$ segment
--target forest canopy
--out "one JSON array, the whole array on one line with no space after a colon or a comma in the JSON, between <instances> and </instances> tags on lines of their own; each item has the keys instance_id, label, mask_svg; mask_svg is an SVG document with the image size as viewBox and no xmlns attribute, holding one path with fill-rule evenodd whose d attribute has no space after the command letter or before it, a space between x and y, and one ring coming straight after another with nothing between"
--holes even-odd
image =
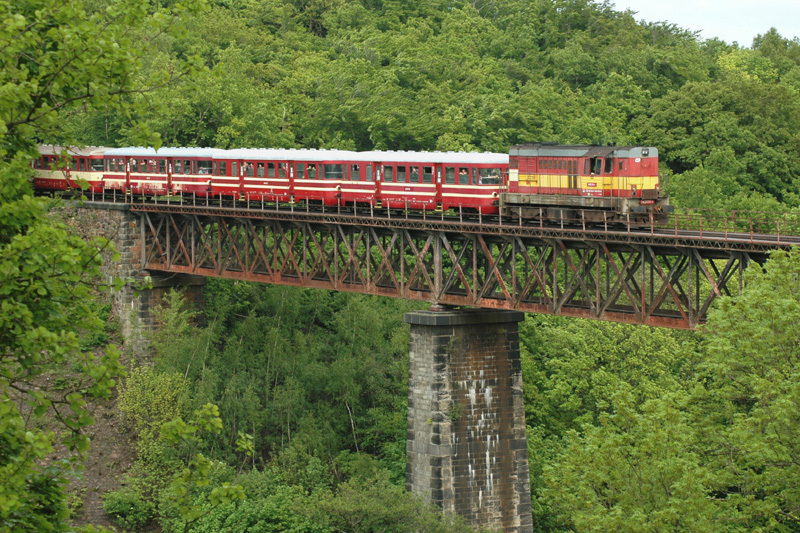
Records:
<instances>
[{"instance_id":1,"label":"forest canopy","mask_svg":"<svg viewBox=\"0 0 800 533\"><path fill-rule=\"evenodd\" d=\"M197 325L177 294L166 301L152 345L153 365L133 368L126 380L115 349L104 347L104 325L95 302L103 240L83 240L48 216L49 202L31 195L27 171L36 144L250 147L506 151L511 144L536 141L656 145L674 205L724 209L796 210L800 202L800 41L767 28L747 47L700 39L691 30L666 23L641 23L609 2L582 0L224 0L156 3L139 0L0 0L3 23L0 80L0 452L0 530L70 529L66 487L88 445L86 397L108 397L119 380L119 411L139 454L121 489L104 495L105 509L121 527L132 529L157 522L166 530L382 530L462 531L466 525L442 517L403 492L408 331L399 318L411 304L350 295L221 281L208 283L204 325ZM765 270L752 269L743 295L723 301L699 334L548 317L528 317L521 331L534 517L538 530L702 530L707 531L798 530L798 382L798 256L777 255ZM39 388L45 377L64 370L79 376L75 389ZM53 470L45 461L59 445L76 453ZM64 433L45 430L42 420L55 411ZM181 483L196 472L202 471L203 487Z\"/></svg>"},{"instance_id":2,"label":"forest canopy","mask_svg":"<svg viewBox=\"0 0 800 533\"><path fill-rule=\"evenodd\" d=\"M204 67L160 91L120 95L121 99L136 105L123 114L110 105L71 110L63 135L48 136L48 142L73 138L89 145L130 146L141 131L156 132L165 146L321 148L420 150L480 150L506 152L511 144L538 141L657 146L676 206L785 209L800 205L800 160L800 42L765 27L748 49L716 40L700 41L692 31L666 23L639 23L631 12L616 11L612 3L583 0L432 1L328 0L230 0L213 2L207 11L181 19L187 31L180 39L146 32L129 36L154 45L136 74L145 80L187 57L198 57Z\"/></svg>"}]
</instances>

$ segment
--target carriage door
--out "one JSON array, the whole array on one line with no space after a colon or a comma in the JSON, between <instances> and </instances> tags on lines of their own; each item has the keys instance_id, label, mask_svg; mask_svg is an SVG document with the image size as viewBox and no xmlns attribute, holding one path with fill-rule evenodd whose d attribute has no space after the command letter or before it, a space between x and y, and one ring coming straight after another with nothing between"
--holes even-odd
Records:
<instances>
[{"instance_id":1,"label":"carriage door","mask_svg":"<svg viewBox=\"0 0 800 533\"><path fill-rule=\"evenodd\" d=\"M167 181L165 194L171 195L173 191L173 158L169 157L171 158L167 158L166 163Z\"/></svg>"},{"instance_id":2,"label":"carriage door","mask_svg":"<svg viewBox=\"0 0 800 533\"><path fill-rule=\"evenodd\" d=\"M383 166L383 165L377 161L375 164L376 173L375 178L375 184L374 205L377 207L381 207L382 195Z\"/></svg>"},{"instance_id":3,"label":"carriage door","mask_svg":"<svg viewBox=\"0 0 800 533\"><path fill-rule=\"evenodd\" d=\"M374 164L370 162L364 163L365 169L365 178L370 192L366 196L366 200L372 205L374 205L376 193L376 188Z\"/></svg>"},{"instance_id":4,"label":"carriage door","mask_svg":"<svg viewBox=\"0 0 800 533\"><path fill-rule=\"evenodd\" d=\"M435 199L435 209L441 209L443 204L443 191L442 193L443 185L443 168L441 164L439 164L434 166Z\"/></svg>"},{"instance_id":5,"label":"carriage door","mask_svg":"<svg viewBox=\"0 0 800 533\"><path fill-rule=\"evenodd\" d=\"M131 181L130 177L131 171L131 159L127 157L124 159L125 185L125 190L132 193L131 186ZM120 170L117 166L117 172ZM113 162L113 157L112 160Z\"/></svg>"}]
</instances>

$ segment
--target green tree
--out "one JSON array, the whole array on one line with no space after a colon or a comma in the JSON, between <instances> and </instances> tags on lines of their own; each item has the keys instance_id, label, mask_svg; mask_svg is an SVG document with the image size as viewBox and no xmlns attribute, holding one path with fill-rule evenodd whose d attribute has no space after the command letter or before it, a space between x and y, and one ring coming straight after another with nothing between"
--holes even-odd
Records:
<instances>
[{"instance_id":1,"label":"green tree","mask_svg":"<svg viewBox=\"0 0 800 533\"><path fill-rule=\"evenodd\" d=\"M796 482L800 477L800 427L797 422L800 418L800 332L797 327L800 316L800 251L793 249L790 253L774 252L763 269L754 267L748 269L745 290L737 297L727 298L710 314L706 346L707 362L704 366L704 387L698 391L699 410L697 428L705 443L708 463L714 474L711 489L723 508L742 522L743 529L777 529L794 530L800 527L800 491Z\"/></svg>"},{"instance_id":2,"label":"green tree","mask_svg":"<svg viewBox=\"0 0 800 533\"><path fill-rule=\"evenodd\" d=\"M0 173L0 419L0 531L59 531L68 529L64 490L69 475L80 467L80 455L89 445L89 439L82 430L93 423L86 406L86 397L106 397L123 371L114 347L98 352L82 350L80 338L103 330L92 299L100 274L101 252L110 246L102 239L83 240L47 217L48 201L33 197L29 182L31 158L36 154L36 141L74 142L60 131L64 118L83 109L110 106L124 111L127 96L170 81L169 69L142 80L139 76L140 59L150 51L133 40L136 30L154 37L173 30L180 15L203 6L201 0L154 9L149 2L134 0L87 6L79 1L66 3L53 0L0 1L0 51ZM56 370L75 373L75 387L60 391L48 386L43 374ZM57 463L47 459L57 441L70 452L65 460ZM174 64L173 76L183 75L192 66L185 61ZM46 429L45 419L59 422L58 432Z\"/></svg>"}]
</instances>

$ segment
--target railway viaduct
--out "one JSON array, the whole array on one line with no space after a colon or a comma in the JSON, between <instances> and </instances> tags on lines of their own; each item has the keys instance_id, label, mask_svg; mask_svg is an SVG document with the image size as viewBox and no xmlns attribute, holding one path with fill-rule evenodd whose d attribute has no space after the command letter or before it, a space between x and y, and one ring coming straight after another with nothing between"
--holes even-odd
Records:
<instances>
[{"instance_id":1,"label":"railway viaduct","mask_svg":"<svg viewBox=\"0 0 800 533\"><path fill-rule=\"evenodd\" d=\"M108 276L152 280L152 287L136 295L131 289L116 294L115 306L123 323L123 333L130 343L142 342L137 330L153 327L151 309L169 287L185 286L187 297L201 301L204 279L210 276L363 293L418 300L430 309L405 315L411 327L406 488L439 505L445 512L461 514L475 526L518 532L533 531L517 324L527 311L674 328L696 329L717 297L738 293L742 285L742 274L748 263L764 263L770 251L800 244L800 224L786 219L697 213L674 216L667 226L654 228L588 227L580 223L558 227L532 226L521 221L439 216L382 216L344 211L314 212L275 206L249 210L179 204L129 204L86 202L79 213L116 244L122 260L108 266Z\"/></svg>"}]
</instances>

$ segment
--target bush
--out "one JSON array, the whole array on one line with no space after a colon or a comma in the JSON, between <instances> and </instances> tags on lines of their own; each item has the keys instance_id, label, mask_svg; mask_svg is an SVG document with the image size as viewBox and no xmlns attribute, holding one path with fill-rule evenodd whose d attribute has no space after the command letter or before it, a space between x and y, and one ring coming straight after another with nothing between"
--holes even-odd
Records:
<instances>
[{"instance_id":1,"label":"bush","mask_svg":"<svg viewBox=\"0 0 800 533\"><path fill-rule=\"evenodd\" d=\"M188 386L181 375L173 373L157 373L151 367L143 366L132 370L128 378L121 388L118 404L127 426L140 438L150 437L158 434L162 424L171 420L182 417L186 414L188 405Z\"/></svg>"},{"instance_id":2,"label":"bush","mask_svg":"<svg viewBox=\"0 0 800 533\"><path fill-rule=\"evenodd\" d=\"M117 491L109 491L103 495L104 504L103 505L105 513L111 517L117 524L126 529L138 530L155 517L155 507L153 503L145 498L139 490L127 488Z\"/></svg>"}]
</instances>

